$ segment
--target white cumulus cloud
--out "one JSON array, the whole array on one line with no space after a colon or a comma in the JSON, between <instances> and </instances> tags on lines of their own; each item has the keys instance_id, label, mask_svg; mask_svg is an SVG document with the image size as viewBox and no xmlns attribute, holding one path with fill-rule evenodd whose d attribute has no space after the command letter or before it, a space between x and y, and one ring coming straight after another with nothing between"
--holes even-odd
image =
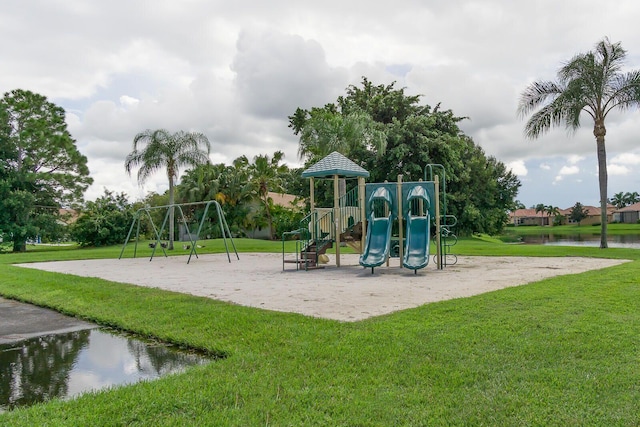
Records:
<instances>
[{"instance_id":1,"label":"white cumulus cloud","mask_svg":"<svg viewBox=\"0 0 640 427\"><path fill-rule=\"evenodd\" d=\"M526 176L528 173L528 171L524 161L522 160L519 160L508 163L507 166L513 173L519 176Z\"/></svg>"},{"instance_id":2,"label":"white cumulus cloud","mask_svg":"<svg viewBox=\"0 0 640 427\"><path fill-rule=\"evenodd\" d=\"M574 175L579 173L581 169L577 166L573 165L571 166L563 166L559 172L559 175Z\"/></svg>"},{"instance_id":3,"label":"white cumulus cloud","mask_svg":"<svg viewBox=\"0 0 640 427\"><path fill-rule=\"evenodd\" d=\"M624 165L615 164L611 164L606 167L608 168L607 169L608 175L615 176L623 176L628 175L631 171L628 167Z\"/></svg>"},{"instance_id":4,"label":"white cumulus cloud","mask_svg":"<svg viewBox=\"0 0 640 427\"><path fill-rule=\"evenodd\" d=\"M613 164L632 165L636 165L640 164L640 154L632 153L622 153L612 158L611 163Z\"/></svg>"}]
</instances>

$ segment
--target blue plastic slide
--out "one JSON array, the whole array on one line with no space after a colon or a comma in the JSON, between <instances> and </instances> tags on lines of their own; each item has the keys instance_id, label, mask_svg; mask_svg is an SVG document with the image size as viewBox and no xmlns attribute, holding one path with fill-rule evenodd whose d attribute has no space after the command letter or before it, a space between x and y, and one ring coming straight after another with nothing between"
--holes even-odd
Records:
<instances>
[{"instance_id":1,"label":"blue plastic slide","mask_svg":"<svg viewBox=\"0 0 640 427\"><path fill-rule=\"evenodd\" d=\"M405 205L406 237L406 242L403 260L403 266L409 269L413 269L417 275L417 270L426 267L429 261L430 235L430 217L428 209L430 201L426 190L420 186L415 186L409 193ZM425 215L419 216L413 216L411 212L411 206L412 200L422 200Z\"/></svg>"},{"instance_id":2,"label":"blue plastic slide","mask_svg":"<svg viewBox=\"0 0 640 427\"><path fill-rule=\"evenodd\" d=\"M391 206L391 196L388 190L381 186L375 190L370 197L369 202L370 213L368 220L365 246L359 262L364 267L371 267L373 273L373 268L383 264L389 256L393 215L390 208L389 213L386 217L375 217L373 206L376 200L382 200Z\"/></svg>"}]
</instances>

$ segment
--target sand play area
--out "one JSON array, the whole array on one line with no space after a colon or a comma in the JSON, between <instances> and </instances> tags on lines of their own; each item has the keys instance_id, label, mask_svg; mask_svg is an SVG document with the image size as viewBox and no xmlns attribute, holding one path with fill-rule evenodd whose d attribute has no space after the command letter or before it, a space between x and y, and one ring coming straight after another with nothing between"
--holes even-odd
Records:
<instances>
[{"instance_id":1,"label":"sand play area","mask_svg":"<svg viewBox=\"0 0 640 427\"><path fill-rule=\"evenodd\" d=\"M356 321L441 300L464 297L528 283L554 276L576 273L613 266L626 262L621 260L564 257L560 258L490 257L473 256L459 257L456 265L438 271L432 262L416 274L411 270L399 268L399 259L391 258L389 267L383 266L375 269L375 273L358 265L358 255L342 255L340 268L336 268L334 256L330 256L330 264L321 270L296 271L293 264L286 264L287 270L283 271L282 254L270 254L240 253L239 260L232 254L230 263L224 254L194 256L187 265L187 255L169 257L157 256L151 261L147 258L68 261L24 264L20 266L55 272L91 277L191 294L258 308L295 313L344 321Z\"/></svg>"}]
</instances>

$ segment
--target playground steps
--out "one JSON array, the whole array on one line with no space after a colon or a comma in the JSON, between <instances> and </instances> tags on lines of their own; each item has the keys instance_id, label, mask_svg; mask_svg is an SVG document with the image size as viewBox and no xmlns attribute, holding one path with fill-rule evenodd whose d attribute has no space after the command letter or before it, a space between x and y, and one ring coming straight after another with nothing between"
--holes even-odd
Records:
<instances>
[{"instance_id":1,"label":"playground steps","mask_svg":"<svg viewBox=\"0 0 640 427\"><path fill-rule=\"evenodd\" d=\"M346 244L350 247L357 253L361 254L362 252L362 245L361 241L357 240L359 241L346 241Z\"/></svg>"},{"instance_id":2,"label":"playground steps","mask_svg":"<svg viewBox=\"0 0 640 427\"><path fill-rule=\"evenodd\" d=\"M311 241L307 247L302 250L300 254L301 259L299 261L303 267L306 262L306 269L311 269L322 268L324 267L318 265L318 257L323 254L325 254L328 249L333 247L333 240L322 240L320 241Z\"/></svg>"},{"instance_id":3,"label":"playground steps","mask_svg":"<svg viewBox=\"0 0 640 427\"><path fill-rule=\"evenodd\" d=\"M315 259L307 258L309 259L303 260L305 259L292 260L290 259L284 260L284 263L288 263L297 264L299 269L311 270L314 269L323 269L324 267L325 266L321 266L316 263Z\"/></svg>"},{"instance_id":4,"label":"playground steps","mask_svg":"<svg viewBox=\"0 0 640 427\"><path fill-rule=\"evenodd\" d=\"M361 246L363 231L363 227L362 222L358 222L345 230L344 232L340 234L340 241L344 242L358 253L362 253L362 246Z\"/></svg>"}]
</instances>

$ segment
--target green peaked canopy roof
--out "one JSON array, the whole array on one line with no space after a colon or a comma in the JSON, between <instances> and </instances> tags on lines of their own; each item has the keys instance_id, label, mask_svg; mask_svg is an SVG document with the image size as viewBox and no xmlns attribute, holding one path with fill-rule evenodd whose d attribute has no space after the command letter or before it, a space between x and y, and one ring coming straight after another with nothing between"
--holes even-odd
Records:
<instances>
[{"instance_id":1,"label":"green peaked canopy roof","mask_svg":"<svg viewBox=\"0 0 640 427\"><path fill-rule=\"evenodd\" d=\"M338 152L334 151L307 169L302 174L302 178L319 177L327 177L336 175L344 177L369 177L369 172L361 167Z\"/></svg>"}]
</instances>

